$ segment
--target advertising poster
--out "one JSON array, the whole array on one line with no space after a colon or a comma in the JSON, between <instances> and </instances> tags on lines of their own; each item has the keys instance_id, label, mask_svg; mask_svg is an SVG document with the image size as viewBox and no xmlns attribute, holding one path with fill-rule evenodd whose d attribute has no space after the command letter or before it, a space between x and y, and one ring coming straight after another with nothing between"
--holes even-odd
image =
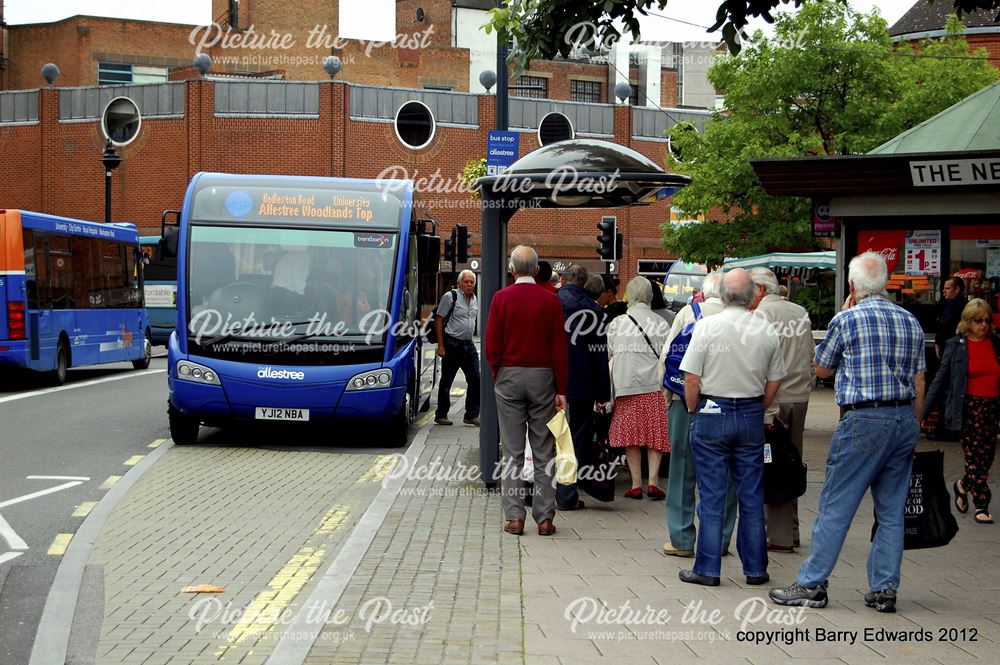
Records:
<instances>
[{"instance_id":1,"label":"advertising poster","mask_svg":"<svg viewBox=\"0 0 1000 665\"><path fill-rule=\"evenodd\" d=\"M910 276L940 276L941 272L941 230L915 230L906 232L905 255L905 275Z\"/></svg>"}]
</instances>

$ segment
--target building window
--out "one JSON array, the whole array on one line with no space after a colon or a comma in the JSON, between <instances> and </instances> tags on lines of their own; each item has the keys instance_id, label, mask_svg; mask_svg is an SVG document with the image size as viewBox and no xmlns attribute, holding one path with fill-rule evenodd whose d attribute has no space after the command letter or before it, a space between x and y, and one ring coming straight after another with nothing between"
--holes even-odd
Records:
<instances>
[{"instance_id":1,"label":"building window","mask_svg":"<svg viewBox=\"0 0 1000 665\"><path fill-rule=\"evenodd\" d=\"M168 81L168 71L166 67L160 67L104 62L100 62L98 76L98 85L119 85L128 84L161 83Z\"/></svg>"},{"instance_id":2,"label":"building window","mask_svg":"<svg viewBox=\"0 0 1000 665\"><path fill-rule=\"evenodd\" d=\"M630 105L635 106L640 106L640 90L638 84L630 84L631 92L629 97L629 101Z\"/></svg>"},{"instance_id":3,"label":"building window","mask_svg":"<svg viewBox=\"0 0 1000 665\"><path fill-rule=\"evenodd\" d=\"M511 96L543 99L548 97L548 81L545 77L527 76L521 76L515 85L524 86L532 86L532 89L518 88L513 88L510 92Z\"/></svg>"},{"instance_id":4,"label":"building window","mask_svg":"<svg viewBox=\"0 0 1000 665\"><path fill-rule=\"evenodd\" d=\"M571 101L582 102L597 103L601 103L601 83L592 81L570 80L570 97Z\"/></svg>"}]
</instances>

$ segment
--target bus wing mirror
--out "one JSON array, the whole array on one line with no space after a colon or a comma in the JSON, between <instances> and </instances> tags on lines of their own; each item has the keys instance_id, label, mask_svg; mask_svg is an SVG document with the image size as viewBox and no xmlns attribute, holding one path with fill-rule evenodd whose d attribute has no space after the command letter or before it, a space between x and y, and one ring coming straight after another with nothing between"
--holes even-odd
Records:
<instances>
[{"instance_id":1,"label":"bus wing mirror","mask_svg":"<svg viewBox=\"0 0 1000 665\"><path fill-rule=\"evenodd\" d=\"M168 226L163 229L163 234L160 242L161 256L167 258L173 258L177 256L178 250L179 231L177 227Z\"/></svg>"}]
</instances>

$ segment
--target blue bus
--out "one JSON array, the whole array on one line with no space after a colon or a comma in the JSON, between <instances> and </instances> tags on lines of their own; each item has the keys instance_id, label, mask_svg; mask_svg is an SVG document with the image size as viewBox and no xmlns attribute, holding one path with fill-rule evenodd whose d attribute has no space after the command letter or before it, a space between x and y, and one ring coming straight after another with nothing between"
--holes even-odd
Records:
<instances>
[{"instance_id":1,"label":"blue bus","mask_svg":"<svg viewBox=\"0 0 1000 665\"><path fill-rule=\"evenodd\" d=\"M171 334L175 329L177 317L177 256L163 256L161 249L161 236L141 236L140 243L147 261L143 268L145 305L149 314L151 329L151 340L154 345L166 345Z\"/></svg>"},{"instance_id":2,"label":"blue bus","mask_svg":"<svg viewBox=\"0 0 1000 665\"><path fill-rule=\"evenodd\" d=\"M148 368L151 355L150 327L143 301L141 254L137 229L131 224L105 224L24 211L0 210L0 377L6 370L25 369L47 373L56 386L65 383L68 367L129 361L138 369Z\"/></svg>"},{"instance_id":3,"label":"blue bus","mask_svg":"<svg viewBox=\"0 0 1000 665\"><path fill-rule=\"evenodd\" d=\"M434 350L420 340L421 274L438 270L437 246L423 240L438 240L420 232L412 182L306 177L198 173L188 186L177 227L164 227L164 253L177 255L177 324L168 344L169 423L172 438L178 445L196 442L201 424L223 425L233 421L364 421L386 425L390 445L404 445L409 424L428 404L433 384Z\"/></svg>"}]
</instances>

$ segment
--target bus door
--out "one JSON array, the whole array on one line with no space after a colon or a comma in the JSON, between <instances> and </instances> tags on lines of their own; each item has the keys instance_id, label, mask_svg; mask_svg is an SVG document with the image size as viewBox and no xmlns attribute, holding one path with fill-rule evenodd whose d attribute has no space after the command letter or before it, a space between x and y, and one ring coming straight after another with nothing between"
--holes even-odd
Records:
<instances>
[{"instance_id":1,"label":"bus door","mask_svg":"<svg viewBox=\"0 0 1000 665\"><path fill-rule=\"evenodd\" d=\"M46 346L52 335L52 324L49 297L49 277L47 245L47 235L44 231L31 230L34 250L30 250L31 245L27 241L29 230L25 229L26 239L25 248L26 277L29 281L28 300L29 319L28 324L28 335L31 342L31 360L40 360L42 347ZM28 267L29 260L33 266L34 284L34 297L33 299Z\"/></svg>"}]
</instances>

